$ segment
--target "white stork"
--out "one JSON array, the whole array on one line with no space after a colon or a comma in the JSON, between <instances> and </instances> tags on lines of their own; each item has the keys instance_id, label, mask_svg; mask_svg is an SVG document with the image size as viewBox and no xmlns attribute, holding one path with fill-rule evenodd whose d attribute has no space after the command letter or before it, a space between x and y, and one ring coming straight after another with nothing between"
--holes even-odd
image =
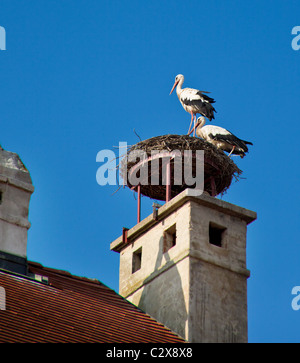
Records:
<instances>
[{"instance_id":1,"label":"white stork","mask_svg":"<svg viewBox=\"0 0 300 363\"><path fill-rule=\"evenodd\" d=\"M194 120L194 127L196 122L196 114L199 113L207 118L211 121L214 117L214 112L217 112L211 104L215 102L214 99L204 94L205 93L209 93L211 92L202 91L196 90L198 89L186 88L182 89L182 85L184 81L184 77L182 74L178 74L175 78L175 82L170 93L171 94L177 85L176 91L178 98L186 112L191 113L191 121L188 133L189 133Z\"/></svg>"},{"instance_id":2,"label":"white stork","mask_svg":"<svg viewBox=\"0 0 300 363\"><path fill-rule=\"evenodd\" d=\"M205 121L205 117L199 117L196 124L189 134L191 134L196 127L196 135L201 138L211 143L217 147L217 148L227 152L229 152L229 156L233 154L239 155L242 159L248 151L247 144L254 145L250 142L246 141L240 139L227 130L221 127L213 125L206 125L204 128Z\"/></svg>"}]
</instances>

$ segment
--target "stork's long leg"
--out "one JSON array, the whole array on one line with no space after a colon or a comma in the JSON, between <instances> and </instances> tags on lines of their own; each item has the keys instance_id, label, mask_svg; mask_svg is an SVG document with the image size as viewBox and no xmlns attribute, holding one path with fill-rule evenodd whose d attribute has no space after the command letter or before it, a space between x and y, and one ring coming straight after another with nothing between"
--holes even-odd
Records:
<instances>
[{"instance_id":1,"label":"stork's long leg","mask_svg":"<svg viewBox=\"0 0 300 363\"><path fill-rule=\"evenodd\" d=\"M233 146L232 150L231 151L228 156L230 157L234 150L236 146Z\"/></svg>"},{"instance_id":2,"label":"stork's long leg","mask_svg":"<svg viewBox=\"0 0 300 363\"><path fill-rule=\"evenodd\" d=\"M195 114L194 121L194 128L193 135L195 138L196 128L196 116Z\"/></svg>"},{"instance_id":3,"label":"stork's long leg","mask_svg":"<svg viewBox=\"0 0 300 363\"><path fill-rule=\"evenodd\" d=\"M189 135L192 125L194 117L193 113L191 111L191 121L190 126L188 131L188 135Z\"/></svg>"},{"instance_id":4,"label":"stork's long leg","mask_svg":"<svg viewBox=\"0 0 300 363\"><path fill-rule=\"evenodd\" d=\"M195 114L194 123L194 135L192 136L196 136L196 125L197 117Z\"/></svg>"}]
</instances>

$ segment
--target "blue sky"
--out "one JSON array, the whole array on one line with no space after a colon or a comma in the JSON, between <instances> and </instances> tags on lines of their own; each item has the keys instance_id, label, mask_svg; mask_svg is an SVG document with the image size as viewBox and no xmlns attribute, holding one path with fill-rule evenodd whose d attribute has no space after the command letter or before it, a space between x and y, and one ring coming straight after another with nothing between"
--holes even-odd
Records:
<instances>
[{"instance_id":1,"label":"blue sky","mask_svg":"<svg viewBox=\"0 0 300 363\"><path fill-rule=\"evenodd\" d=\"M176 74L185 74L185 86L211 91L217 111L215 124L225 127L240 137L254 143L245 159L234 158L245 178L234 184L222 199L257 212L258 218L248 229L247 263L251 273L248 283L249 342L300 342L300 311L291 309L292 287L300 285L299 173L299 118L300 52L292 49L292 28L300 24L300 1L150 1L74 1L0 0L0 25L6 29L6 51L0 51L0 144L6 149L18 153L31 173L35 189L31 202L29 218L32 224L29 234L28 258L50 267L67 270L74 274L98 279L118 291L119 255L109 250L110 242L120 235L123 226L132 227L136 222L136 201L128 188L114 194L116 186L101 187L96 182L96 154L103 149L112 149L122 140L131 145L139 141L133 130L143 139L164 134L186 134L191 117L182 109L175 93L169 96ZM142 218L150 214L152 201L142 197Z\"/></svg>"}]
</instances>

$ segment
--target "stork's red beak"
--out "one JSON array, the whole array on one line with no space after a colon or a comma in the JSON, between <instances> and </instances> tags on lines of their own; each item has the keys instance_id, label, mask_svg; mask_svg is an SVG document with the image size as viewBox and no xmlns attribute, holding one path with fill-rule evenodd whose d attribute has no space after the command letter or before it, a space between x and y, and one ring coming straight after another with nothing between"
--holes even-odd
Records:
<instances>
[{"instance_id":1,"label":"stork's red beak","mask_svg":"<svg viewBox=\"0 0 300 363\"><path fill-rule=\"evenodd\" d=\"M177 85L179 81L180 80L176 81L175 82L173 86L169 95L171 95Z\"/></svg>"},{"instance_id":2,"label":"stork's red beak","mask_svg":"<svg viewBox=\"0 0 300 363\"><path fill-rule=\"evenodd\" d=\"M189 131L188 135L192 134L195 129L197 128L200 123L198 122L197 122L190 132Z\"/></svg>"}]
</instances>

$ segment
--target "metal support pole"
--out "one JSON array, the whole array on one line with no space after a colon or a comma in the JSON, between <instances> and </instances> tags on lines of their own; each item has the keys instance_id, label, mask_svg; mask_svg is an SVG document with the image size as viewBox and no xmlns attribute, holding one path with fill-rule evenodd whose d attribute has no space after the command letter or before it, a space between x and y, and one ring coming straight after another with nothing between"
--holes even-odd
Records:
<instances>
[{"instance_id":1,"label":"metal support pole","mask_svg":"<svg viewBox=\"0 0 300 363\"><path fill-rule=\"evenodd\" d=\"M170 160L169 160L166 166L166 202L170 201L171 197L171 165Z\"/></svg>"},{"instance_id":2,"label":"metal support pole","mask_svg":"<svg viewBox=\"0 0 300 363\"><path fill-rule=\"evenodd\" d=\"M139 223L141 219L141 187L139 183L137 187L138 195L138 199L137 214L137 223Z\"/></svg>"},{"instance_id":3,"label":"metal support pole","mask_svg":"<svg viewBox=\"0 0 300 363\"><path fill-rule=\"evenodd\" d=\"M122 242L124 243L128 243L127 235L128 229L129 228L123 227L122 234Z\"/></svg>"}]
</instances>

